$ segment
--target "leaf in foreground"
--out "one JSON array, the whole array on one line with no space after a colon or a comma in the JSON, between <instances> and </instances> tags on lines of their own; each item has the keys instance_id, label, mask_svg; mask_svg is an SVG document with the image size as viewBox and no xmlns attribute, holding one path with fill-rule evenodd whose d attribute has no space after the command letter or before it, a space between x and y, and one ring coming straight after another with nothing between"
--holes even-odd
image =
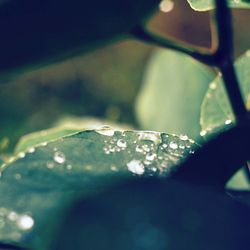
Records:
<instances>
[{"instance_id":1,"label":"leaf in foreground","mask_svg":"<svg viewBox=\"0 0 250 250\"><path fill-rule=\"evenodd\" d=\"M168 176L171 172L175 165L194 152L195 143L184 136L179 137L162 133L150 132L116 131L110 128L100 130L83 132L66 137L35 147L31 147L25 152L20 152L16 158L11 158L8 163L2 166L0 186L0 241L6 243L37 250L49 249L61 220L70 203L79 196L86 197L99 192L106 186L128 179L147 177L151 176L160 177Z\"/></svg>"}]
</instances>

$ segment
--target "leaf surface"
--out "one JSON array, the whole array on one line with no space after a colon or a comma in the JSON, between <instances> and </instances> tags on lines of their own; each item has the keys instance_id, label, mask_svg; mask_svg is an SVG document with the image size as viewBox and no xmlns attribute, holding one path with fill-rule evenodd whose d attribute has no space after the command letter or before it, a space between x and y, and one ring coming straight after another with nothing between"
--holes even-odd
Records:
<instances>
[{"instance_id":1,"label":"leaf surface","mask_svg":"<svg viewBox=\"0 0 250 250\"><path fill-rule=\"evenodd\" d=\"M15 158L10 158L8 163L2 165L0 188L0 241L6 243L37 250L49 249L61 220L70 203L79 196L87 197L102 190L107 186L130 178L157 177L168 176L178 163L194 152L195 144L186 137L179 137L162 133L142 131L119 131L108 128L94 131L85 131L31 148L24 152L20 152Z\"/></svg>"}]
</instances>

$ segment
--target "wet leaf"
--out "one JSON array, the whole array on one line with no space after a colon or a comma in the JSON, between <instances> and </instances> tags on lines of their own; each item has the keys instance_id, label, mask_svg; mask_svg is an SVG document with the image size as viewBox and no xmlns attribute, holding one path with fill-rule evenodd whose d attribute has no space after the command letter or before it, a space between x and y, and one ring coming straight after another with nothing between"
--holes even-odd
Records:
<instances>
[{"instance_id":1,"label":"wet leaf","mask_svg":"<svg viewBox=\"0 0 250 250\"><path fill-rule=\"evenodd\" d=\"M47 0L41 1L35 0L21 1L9 0L0 5L0 27L1 31L0 48L0 72L8 74L12 72L27 70L36 66L51 63L59 60L102 45L112 40L124 37L134 26L144 22L147 17L158 7L159 0L145 0L131 1L133 0L121 1L110 0L104 1L87 1L74 0L70 2L63 0Z\"/></svg>"},{"instance_id":2,"label":"wet leaf","mask_svg":"<svg viewBox=\"0 0 250 250\"><path fill-rule=\"evenodd\" d=\"M214 8L214 0L187 0L190 5L194 10L201 11L205 11L210 10ZM230 7L237 8L250 8L250 2L247 0L228 0L228 3Z\"/></svg>"},{"instance_id":3,"label":"wet leaf","mask_svg":"<svg viewBox=\"0 0 250 250\"><path fill-rule=\"evenodd\" d=\"M171 51L163 50L158 50L152 57L147 67L142 88L137 98L136 111L139 122L142 128L159 131L167 131L171 133L182 134L186 134L198 141L200 130L199 122L200 112L200 106L204 97L207 86L214 77L212 73L202 65L185 55Z\"/></svg>"},{"instance_id":4,"label":"wet leaf","mask_svg":"<svg viewBox=\"0 0 250 250\"><path fill-rule=\"evenodd\" d=\"M224 87L221 75L218 75L216 79L210 84L202 104L201 109L201 115L200 122L202 130L202 135L217 132L222 130L233 123L235 119L232 111L226 91ZM249 69L250 61L250 52L248 51L241 57L236 61L235 65L241 89L242 93L245 102L246 104L250 93L250 67Z\"/></svg>"},{"instance_id":5,"label":"wet leaf","mask_svg":"<svg viewBox=\"0 0 250 250\"><path fill-rule=\"evenodd\" d=\"M193 141L184 136L179 137L162 133L137 131L118 131L108 127L94 131L85 131L31 148L24 152L20 152L16 157L10 158L7 164L2 165L0 188L0 241L6 243L37 250L49 249L61 220L70 203L80 195L86 197L101 190L105 187L126 179L148 177L154 176L159 177L169 176L176 168L176 164L180 162L188 156L193 154L196 146Z\"/></svg>"}]
</instances>

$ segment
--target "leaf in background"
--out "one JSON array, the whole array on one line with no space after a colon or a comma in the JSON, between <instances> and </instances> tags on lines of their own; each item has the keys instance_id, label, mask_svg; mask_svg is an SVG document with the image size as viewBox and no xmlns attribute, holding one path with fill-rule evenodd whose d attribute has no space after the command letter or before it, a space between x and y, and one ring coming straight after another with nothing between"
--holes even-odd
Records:
<instances>
[{"instance_id":1,"label":"leaf in background","mask_svg":"<svg viewBox=\"0 0 250 250\"><path fill-rule=\"evenodd\" d=\"M153 56L150 61L145 73L143 86L137 98L136 109L137 117L141 126L140 128L161 131L167 131L171 133L182 134L186 134L195 140L199 140L200 125L199 127L200 108L208 83L214 78L213 74L203 66L194 60L183 54L167 50L158 50Z\"/></svg>"},{"instance_id":2,"label":"leaf in background","mask_svg":"<svg viewBox=\"0 0 250 250\"><path fill-rule=\"evenodd\" d=\"M45 0L41 1L35 0L17 1L13 0L9 0L0 5L0 27L1 31L0 48L0 70L1 74L11 74L11 72L26 70L30 67L34 67L42 64L47 64L79 53L102 45L112 40L124 37L134 26L144 22L147 17L158 7L159 0L139 0L135 1L131 0L84 1L78 0L69 1L63 0Z\"/></svg>"},{"instance_id":3,"label":"leaf in background","mask_svg":"<svg viewBox=\"0 0 250 250\"><path fill-rule=\"evenodd\" d=\"M160 177L167 176L176 169L175 165L194 152L194 142L185 136L176 136L153 132L119 131L108 128L104 128L99 130L82 132L50 142L45 145L30 148L25 152L21 152L14 158L10 158L8 163L2 166L0 186L0 241L29 249L40 250L48 249L54 238L55 232L69 203L80 195L87 196L100 191L106 186L131 178L147 177L151 176Z\"/></svg>"},{"instance_id":4,"label":"leaf in background","mask_svg":"<svg viewBox=\"0 0 250 250\"><path fill-rule=\"evenodd\" d=\"M214 0L187 0L190 5L194 10L201 11L205 11L210 10L214 8ZM228 3L230 7L237 8L250 8L250 2L246 0L228 0Z\"/></svg>"},{"instance_id":5,"label":"leaf in background","mask_svg":"<svg viewBox=\"0 0 250 250\"><path fill-rule=\"evenodd\" d=\"M210 84L202 104L201 109L201 115L200 122L202 130L201 135L205 136L220 132L220 131L224 130L233 123L235 119L232 111L226 91L223 83L221 75L218 75L216 79ZM250 54L248 50L247 52L236 61L235 65L240 84L241 89L245 103L248 103L250 91ZM246 189L249 190L250 188L250 184L248 179L245 174L243 169L240 169L235 175L227 184L228 188Z\"/></svg>"},{"instance_id":6,"label":"leaf in background","mask_svg":"<svg viewBox=\"0 0 250 250\"><path fill-rule=\"evenodd\" d=\"M235 119L232 111L226 91L224 87L221 75L219 75L209 86L201 107L201 113L200 122L202 130L202 134L212 133L225 129L226 125L233 123ZM250 94L250 51L248 51L236 61L235 65L242 93L245 102L246 104Z\"/></svg>"}]
</instances>

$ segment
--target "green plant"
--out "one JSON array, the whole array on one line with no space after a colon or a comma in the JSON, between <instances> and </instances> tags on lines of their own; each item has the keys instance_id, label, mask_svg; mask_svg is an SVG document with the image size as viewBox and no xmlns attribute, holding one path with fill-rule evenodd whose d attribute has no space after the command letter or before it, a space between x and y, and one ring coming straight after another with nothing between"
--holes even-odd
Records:
<instances>
[{"instance_id":1,"label":"green plant","mask_svg":"<svg viewBox=\"0 0 250 250\"><path fill-rule=\"evenodd\" d=\"M0 196L0 238L3 248L20 247L27 249L61 249L156 249L210 249L248 249L249 242L248 232L250 223L249 208L249 192L230 190L225 188L228 181L249 159L248 141L250 137L249 116L245 103L249 95L249 83L247 78L248 58L247 54L236 62L240 83L243 87L244 97L243 99L233 61L232 28L230 11L225 1L217 0L214 12L213 46L211 50L195 48L157 36L144 28L144 19L157 7L158 1L140 1L136 3L119 1L84 3L78 1L68 9L67 1L44 1L41 5L44 9L49 3L48 20L41 20L41 11L34 7L35 1L28 1L23 5L10 0L0 2L0 23L6 35L0 42L2 50L1 67L4 76L33 64L48 63L56 58L73 53L72 49L76 51L90 49L101 38L103 42L122 36L132 36L143 41L181 52L203 63L217 68L221 73L210 86L202 106L202 135L211 133L212 137L201 146L185 135L174 135L156 132L127 130L107 127L91 130L88 125L60 127L26 136L18 144L13 155L5 158L1 167ZM189 64L190 68L201 82L208 83L212 78L210 74L190 60L169 52L167 56L170 60ZM35 8L34 19L39 28L32 36L29 32L33 26L26 17L26 8ZM208 9L213 7L210 1L197 0L188 2L195 8ZM50 22L58 28L58 20L63 21L65 26L51 40L47 40L49 34L55 33L50 27ZM250 7L248 1L228 1L234 7ZM24 28L20 43L15 47L10 41L20 35L18 28ZM72 22L67 25L64 14L69 12L79 23ZM90 24L96 27L82 40L82 28L90 32ZM58 18L55 24L52 17L56 12ZM85 8L86 16L81 14L80 7ZM20 26L12 22L20 17ZM100 20L108 25L108 29L100 25ZM65 31L72 31L69 37L65 37ZM45 43L44 51L36 50ZM192 133L199 139L196 128ZM62 37L65 43L57 46ZM62 11L57 11L59 4L63 7ZM97 6L103 10L95 13ZM218 106L227 111L221 113ZM16 16L10 15L14 8ZM138 113L143 108L138 104ZM92 12L96 14L92 22ZM7 20L10 26L3 24ZM124 21L129 13L129 18Z\"/></svg>"}]
</instances>

